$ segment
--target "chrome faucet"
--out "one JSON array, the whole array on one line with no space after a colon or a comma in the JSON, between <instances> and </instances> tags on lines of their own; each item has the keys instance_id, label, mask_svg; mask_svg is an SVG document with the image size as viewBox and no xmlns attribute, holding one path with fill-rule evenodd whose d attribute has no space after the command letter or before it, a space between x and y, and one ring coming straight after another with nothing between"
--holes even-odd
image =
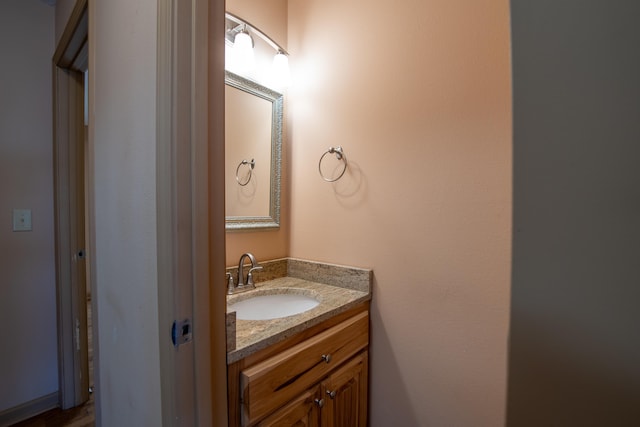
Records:
<instances>
[{"instance_id":1,"label":"chrome faucet","mask_svg":"<svg viewBox=\"0 0 640 427\"><path fill-rule=\"evenodd\" d=\"M255 285L253 279L253 271L262 270L263 266L259 266L253 254L249 253L244 253L240 258L238 268L238 283L237 287L248 286L255 289ZM244 276L243 271L245 258L250 258L251 266L247 275L247 284L244 283Z\"/></svg>"},{"instance_id":2,"label":"chrome faucet","mask_svg":"<svg viewBox=\"0 0 640 427\"><path fill-rule=\"evenodd\" d=\"M234 279L231 273L229 272L226 273L227 283L227 294L230 295L234 294L236 289L235 287L234 280Z\"/></svg>"},{"instance_id":3,"label":"chrome faucet","mask_svg":"<svg viewBox=\"0 0 640 427\"><path fill-rule=\"evenodd\" d=\"M259 266L253 254L249 253L244 253L240 258L238 268L238 276L237 285L234 285L233 278L230 273L227 273L228 281L228 294L231 294L248 290L255 289L255 285L253 277L253 272L258 271L263 269L263 267ZM247 257L251 263L249 271L247 274L247 280L245 285L244 278L244 264Z\"/></svg>"}]
</instances>

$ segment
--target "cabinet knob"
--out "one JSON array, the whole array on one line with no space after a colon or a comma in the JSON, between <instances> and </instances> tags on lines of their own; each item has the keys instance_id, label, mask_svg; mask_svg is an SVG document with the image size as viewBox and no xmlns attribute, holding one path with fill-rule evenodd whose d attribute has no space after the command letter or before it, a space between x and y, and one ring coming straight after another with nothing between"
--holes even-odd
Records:
<instances>
[{"instance_id":1,"label":"cabinet knob","mask_svg":"<svg viewBox=\"0 0 640 427\"><path fill-rule=\"evenodd\" d=\"M327 363L330 363L332 357L331 354L324 354L320 357Z\"/></svg>"},{"instance_id":2,"label":"cabinet knob","mask_svg":"<svg viewBox=\"0 0 640 427\"><path fill-rule=\"evenodd\" d=\"M329 395L330 398L333 399L336 397L336 391L334 390L335 391L326 390L326 394Z\"/></svg>"},{"instance_id":3,"label":"cabinet knob","mask_svg":"<svg viewBox=\"0 0 640 427\"><path fill-rule=\"evenodd\" d=\"M318 407L322 408L324 405L324 399L315 399L314 401L318 406Z\"/></svg>"}]
</instances>

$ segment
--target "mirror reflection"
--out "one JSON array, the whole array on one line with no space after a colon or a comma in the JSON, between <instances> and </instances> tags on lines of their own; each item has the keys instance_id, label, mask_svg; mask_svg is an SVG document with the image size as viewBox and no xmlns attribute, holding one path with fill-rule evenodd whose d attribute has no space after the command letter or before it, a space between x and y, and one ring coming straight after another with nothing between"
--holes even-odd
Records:
<instances>
[{"instance_id":1,"label":"mirror reflection","mask_svg":"<svg viewBox=\"0 0 640 427\"><path fill-rule=\"evenodd\" d=\"M225 146L226 228L229 230L279 227L280 195L280 179L283 106L283 96L279 93L228 71L225 74Z\"/></svg>"}]
</instances>

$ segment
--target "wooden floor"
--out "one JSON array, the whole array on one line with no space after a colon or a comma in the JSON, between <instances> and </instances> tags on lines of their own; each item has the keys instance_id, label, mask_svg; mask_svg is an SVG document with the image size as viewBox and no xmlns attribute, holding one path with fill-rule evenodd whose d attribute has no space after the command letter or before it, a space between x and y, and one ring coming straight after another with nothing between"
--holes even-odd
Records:
<instances>
[{"instance_id":1,"label":"wooden floor","mask_svg":"<svg viewBox=\"0 0 640 427\"><path fill-rule=\"evenodd\" d=\"M95 426L95 418L93 397L92 395L88 402L81 406L64 411L57 409L51 410L33 418L21 422L14 425L14 427L57 427L61 426L70 427L91 427Z\"/></svg>"},{"instance_id":2,"label":"wooden floor","mask_svg":"<svg viewBox=\"0 0 640 427\"><path fill-rule=\"evenodd\" d=\"M89 399L84 405L67 410L55 409L46 412L37 416L13 425L13 427L94 427L95 423L94 398L91 394ZM89 359L89 382L92 388L94 383L92 332L91 300L87 304L88 335Z\"/></svg>"}]
</instances>

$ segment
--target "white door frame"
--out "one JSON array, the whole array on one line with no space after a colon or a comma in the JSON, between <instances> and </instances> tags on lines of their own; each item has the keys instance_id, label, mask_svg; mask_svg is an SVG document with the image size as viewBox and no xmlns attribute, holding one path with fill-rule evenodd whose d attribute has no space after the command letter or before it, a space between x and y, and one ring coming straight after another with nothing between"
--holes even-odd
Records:
<instances>
[{"instance_id":1,"label":"white door frame","mask_svg":"<svg viewBox=\"0 0 640 427\"><path fill-rule=\"evenodd\" d=\"M168 337L173 321L190 317L193 325L193 341L176 348L163 341L160 349L162 412L163 425L227 426L227 403L224 272L225 268L224 179L224 0L158 0L157 175L157 209L159 325L161 334ZM69 78L63 70L86 60L91 42L87 43L88 27L87 12L92 0L77 0L59 47L54 64L54 81ZM69 407L81 403L80 391L72 380L77 361L63 357L61 361L61 407ZM60 329L61 354L74 349L74 325L65 318ZM74 291L60 291L60 313L77 306ZM99 391L98 326L94 315L94 359L96 387ZM93 310L97 308L94 258L90 259ZM54 107L64 124L70 108L60 108L54 100ZM70 248L68 244L59 251L67 256L59 265L69 265ZM89 254L95 250L94 230L89 231ZM56 134L56 144L66 144L68 135ZM89 220L94 218L93 203L90 199ZM97 400L96 412L99 425L101 407ZM91 172L87 184L93 188Z\"/></svg>"},{"instance_id":2,"label":"white door frame","mask_svg":"<svg viewBox=\"0 0 640 427\"><path fill-rule=\"evenodd\" d=\"M227 426L224 270L225 266L224 215L224 37L224 0L159 0L158 23L157 156L158 285L160 332L168 335L174 320L192 319L193 340L176 348L162 343L160 354L163 424L170 425Z\"/></svg>"},{"instance_id":3,"label":"white door frame","mask_svg":"<svg viewBox=\"0 0 640 427\"><path fill-rule=\"evenodd\" d=\"M82 404L89 399L89 382L87 324L86 266L87 241L85 235L85 173L84 89L83 74L87 64L88 45L87 41L88 27L87 0L78 0L72 12L53 57L53 68L54 166L54 198L57 308L58 328L59 404L62 410Z\"/></svg>"}]
</instances>

